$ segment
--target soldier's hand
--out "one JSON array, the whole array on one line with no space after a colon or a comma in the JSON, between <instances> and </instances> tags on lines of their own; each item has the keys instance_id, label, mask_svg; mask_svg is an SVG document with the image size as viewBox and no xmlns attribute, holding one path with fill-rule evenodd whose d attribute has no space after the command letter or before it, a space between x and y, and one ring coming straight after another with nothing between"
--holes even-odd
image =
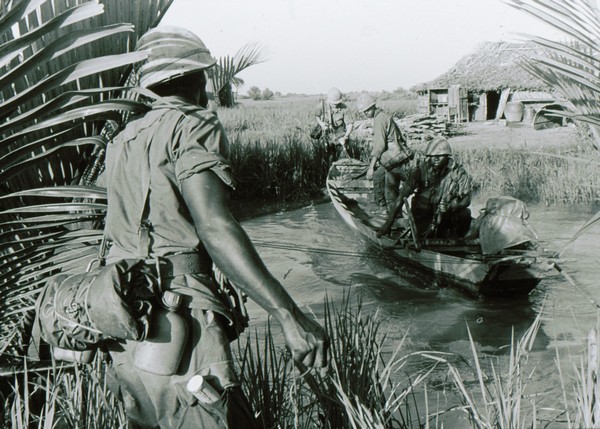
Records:
<instances>
[{"instance_id":1,"label":"soldier's hand","mask_svg":"<svg viewBox=\"0 0 600 429\"><path fill-rule=\"evenodd\" d=\"M456 211L458 207L458 200L456 199L452 199L448 204L448 210L451 211Z\"/></svg>"},{"instance_id":2,"label":"soldier's hand","mask_svg":"<svg viewBox=\"0 0 600 429\"><path fill-rule=\"evenodd\" d=\"M391 227L393 223L393 220L390 221L389 218L379 229L376 233L377 238L387 235L391 232Z\"/></svg>"},{"instance_id":3,"label":"soldier's hand","mask_svg":"<svg viewBox=\"0 0 600 429\"><path fill-rule=\"evenodd\" d=\"M295 361L303 366L311 368L323 368L327 366L330 341L325 331L321 325L313 319L308 317L303 312L297 311L299 313L282 322L282 326L285 339Z\"/></svg>"},{"instance_id":4,"label":"soldier's hand","mask_svg":"<svg viewBox=\"0 0 600 429\"><path fill-rule=\"evenodd\" d=\"M366 176L367 180L372 180L373 178L374 172L373 168L369 168L367 171Z\"/></svg>"}]
</instances>

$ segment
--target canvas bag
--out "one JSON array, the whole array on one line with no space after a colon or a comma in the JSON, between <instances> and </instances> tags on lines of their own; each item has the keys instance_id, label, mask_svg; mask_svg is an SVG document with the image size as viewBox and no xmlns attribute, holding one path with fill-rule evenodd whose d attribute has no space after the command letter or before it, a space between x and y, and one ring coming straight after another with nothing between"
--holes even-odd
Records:
<instances>
[{"instance_id":1,"label":"canvas bag","mask_svg":"<svg viewBox=\"0 0 600 429\"><path fill-rule=\"evenodd\" d=\"M400 131L393 118L390 118L390 128L395 126L395 141L388 145L387 150L382 153L379 160L380 164L387 170L391 170L405 163L414 157L414 152L406 144L405 140Z\"/></svg>"},{"instance_id":2,"label":"canvas bag","mask_svg":"<svg viewBox=\"0 0 600 429\"><path fill-rule=\"evenodd\" d=\"M68 350L81 351L93 349L106 339L126 339L139 341L146 337L148 326L148 318L151 307L149 302L138 292L145 289L139 286L141 282L146 283L148 278L143 271L142 262L138 260L122 260L116 263L97 267L86 272L72 275L66 274L58 274L49 279L36 302L37 322L41 338L48 344Z\"/></svg>"},{"instance_id":3,"label":"canvas bag","mask_svg":"<svg viewBox=\"0 0 600 429\"><path fill-rule=\"evenodd\" d=\"M311 139L317 140L320 139L323 133L322 127L318 124L313 128L313 129L310 134Z\"/></svg>"}]
</instances>

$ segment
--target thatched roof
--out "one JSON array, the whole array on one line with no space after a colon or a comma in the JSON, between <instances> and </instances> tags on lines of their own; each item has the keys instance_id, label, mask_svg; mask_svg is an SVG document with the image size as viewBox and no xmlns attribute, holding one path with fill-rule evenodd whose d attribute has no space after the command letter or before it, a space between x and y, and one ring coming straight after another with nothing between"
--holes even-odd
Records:
<instances>
[{"instance_id":1,"label":"thatched roof","mask_svg":"<svg viewBox=\"0 0 600 429\"><path fill-rule=\"evenodd\" d=\"M528 59L538 56L542 53L539 47L532 43L485 42L474 52L462 58L448 71L434 80L417 85L411 89L415 91L423 91L429 88L446 88L451 85L457 84L470 90L482 91L500 90L504 88L510 88L514 90L541 90L548 89L548 86L521 67L522 63Z\"/></svg>"}]
</instances>

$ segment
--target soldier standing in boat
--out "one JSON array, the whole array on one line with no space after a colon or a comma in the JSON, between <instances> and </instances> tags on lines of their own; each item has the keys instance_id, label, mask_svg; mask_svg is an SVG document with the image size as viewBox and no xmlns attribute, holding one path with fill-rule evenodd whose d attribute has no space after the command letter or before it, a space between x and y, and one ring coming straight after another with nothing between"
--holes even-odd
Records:
<instances>
[{"instance_id":1,"label":"soldier standing in boat","mask_svg":"<svg viewBox=\"0 0 600 429\"><path fill-rule=\"evenodd\" d=\"M373 142L370 162L366 175L367 179L373 181L374 202L378 205L382 214L386 216L390 213L394 203L398 197L398 190L402 181L406 180L408 172L407 168L410 161L414 156L414 152L407 146L405 138L396 124L392 117L377 107L375 100L368 93L362 93L357 100L357 109L369 118L373 118Z\"/></svg>"},{"instance_id":2,"label":"soldier standing in boat","mask_svg":"<svg viewBox=\"0 0 600 429\"><path fill-rule=\"evenodd\" d=\"M388 235L395 220L402 212L404 200L413 195L411 209L419 238L433 237L442 238L458 238L463 237L469 229L472 219L469 207L471 202L472 186L472 180L463 167L452 158L452 150L446 138L436 136L427 146L425 153L425 161L416 167L409 175L407 181L403 183L393 209L385 224L377 231L377 236Z\"/></svg>"},{"instance_id":3,"label":"soldier standing in boat","mask_svg":"<svg viewBox=\"0 0 600 429\"><path fill-rule=\"evenodd\" d=\"M317 122L321 128L322 132L322 140L326 147L328 165L344 156L348 156L349 139L354 127L354 118L347 106L343 101L343 96L341 92L338 88L334 87L328 90L326 102L322 102L319 113L316 117Z\"/></svg>"},{"instance_id":4,"label":"soldier standing in boat","mask_svg":"<svg viewBox=\"0 0 600 429\"><path fill-rule=\"evenodd\" d=\"M207 109L206 70L216 63L201 40L191 32L177 27L157 27L140 38L137 49L148 53L148 59L140 68L139 85L154 92L156 100L147 113L130 119L124 129L114 137L107 151L108 209L105 233L111 244L107 257L109 263L130 258L147 260L147 269L162 281L153 293L165 301L165 294L179 296L179 314L187 319L189 334L181 350L173 350L173 354L182 352L182 358L173 374L147 367L161 362L141 355L146 364L142 369L136 352L144 343L126 340L112 342L109 352L111 357L112 390L123 401L131 427L192 428L257 428L255 417L242 391L235 370L228 332L231 309L219 298L217 285L212 276L213 263L242 291L273 316L281 326L286 343L298 365L308 367L324 367L327 361L328 338L320 324L302 312L281 284L267 269L244 230L229 211L228 202L234 181L228 160L229 144L222 125L214 112ZM157 329L170 330L169 323Z\"/></svg>"}]
</instances>

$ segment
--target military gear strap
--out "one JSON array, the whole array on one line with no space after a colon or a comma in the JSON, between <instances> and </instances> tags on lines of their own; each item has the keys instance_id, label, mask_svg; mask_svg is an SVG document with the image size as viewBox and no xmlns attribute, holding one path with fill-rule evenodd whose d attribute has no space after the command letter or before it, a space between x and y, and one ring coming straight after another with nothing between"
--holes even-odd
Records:
<instances>
[{"instance_id":1,"label":"military gear strap","mask_svg":"<svg viewBox=\"0 0 600 429\"><path fill-rule=\"evenodd\" d=\"M142 163L141 186L143 198L138 231L139 240L138 247L138 256L141 258L148 258L150 254L150 232L152 227L151 223L148 219L149 211L149 205L150 183L151 178L150 173L150 144L146 141L145 154L145 158Z\"/></svg>"}]
</instances>

